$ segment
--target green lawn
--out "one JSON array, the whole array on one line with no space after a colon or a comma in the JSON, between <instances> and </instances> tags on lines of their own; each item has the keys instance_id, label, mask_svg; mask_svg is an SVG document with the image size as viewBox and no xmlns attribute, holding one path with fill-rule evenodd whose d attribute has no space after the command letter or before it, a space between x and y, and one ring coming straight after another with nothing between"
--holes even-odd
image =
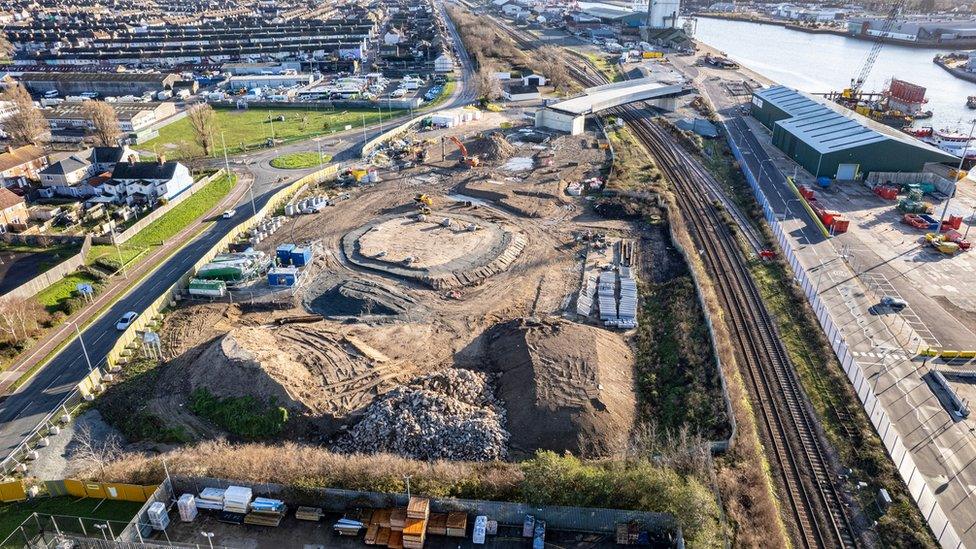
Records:
<instances>
[{"instance_id":1,"label":"green lawn","mask_svg":"<svg viewBox=\"0 0 976 549\"><path fill-rule=\"evenodd\" d=\"M211 209L225 197L235 184L236 178L224 176L208 184L202 189L176 206L160 218L153 222L120 246L124 261L129 262L145 249L160 246ZM113 245L98 245L92 247L86 260L89 265L98 262L106 268L120 269L118 254Z\"/></svg>"},{"instance_id":2,"label":"green lawn","mask_svg":"<svg viewBox=\"0 0 976 549\"><path fill-rule=\"evenodd\" d=\"M124 526L120 523L129 521L141 507L143 503L87 498L66 497L40 498L32 501L4 504L0 504L0 540L5 539L26 519L34 512L52 515L116 521L121 522L112 524L113 531L118 534ZM58 525L65 530L72 528L81 529L78 520L59 520ZM88 533L98 535L99 531L94 526L94 521L87 520L85 526L94 530ZM19 544L13 543L8 546L23 546L23 540ZM29 535L36 532L36 526L34 530L28 530Z\"/></svg>"},{"instance_id":3,"label":"green lawn","mask_svg":"<svg viewBox=\"0 0 976 549\"><path fill-rule=\"evenodd\" d=\"M345 110L309 110L297 108L277 108L273 109L257 108L245 110L226 108L216 108L217 126L223 133L229 155L265 146L266 140L272 136L272 125L274 130L274 137L285 142L300 140L344 130L346 125L362 126L364 116L367 125L391 118L391 114L387 109ZM169 158L181 157L181 141L197 155L202 155L202 149L194 143L194 136L189 120L184 118L160 129L158 137L138 146L138 150L153 151L159 154L165 153ZM402 112L393 110L392 117L400 116ZM284 123L275 119L279 116L284 116ZM276 120L269 122L269 115ZM219 135L216 144L221 145Z\"/></svg>"},{"instance_id":4,"label":"green lawn","mask_svg":"<svg viewBox=\"0 0 976 549\"><path fill-rule=\"evenodd\" d=\"M39 303L49 312L53 312L60 309L62 302L73 297L77 284L82 283L94 284L99 281L95 276L83 271L76 271L38 293L36 297Z\"/></svg>"},{"instance_id":5,"label":"green lawn","mask_svg":"<svg viewBox=\"0 0 976 549\"><path fill-rule=\"evenodd\" d=\"M313 167L330 162L333 156L324 153L320 154L316 152L299 152L281 155L273 159L270 163L272 167L283 169L301 169Z\"/></svg>"}]
</instances>

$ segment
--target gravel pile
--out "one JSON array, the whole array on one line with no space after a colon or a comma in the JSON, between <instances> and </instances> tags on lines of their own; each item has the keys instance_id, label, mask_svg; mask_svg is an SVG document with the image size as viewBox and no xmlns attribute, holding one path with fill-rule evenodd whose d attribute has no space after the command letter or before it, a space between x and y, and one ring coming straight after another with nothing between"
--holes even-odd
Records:
<instances>
[{"instance_id":1,"label":"gravel pile","mask_svg":"<svg viewBox=\"0 0 976 549\"><path fill-rule=\"evenodd\" d=\"M438 459L469 461L486 461L507 458L506 446L509 434L504 428L505 414L495 397L485 374L461 369L450 369L425 376L385 394L368 407L364 416L355 426L338 438L334 445L334 450L350 453L391 453L415 459L429 460Z\"/></svg>"}]
</instances>

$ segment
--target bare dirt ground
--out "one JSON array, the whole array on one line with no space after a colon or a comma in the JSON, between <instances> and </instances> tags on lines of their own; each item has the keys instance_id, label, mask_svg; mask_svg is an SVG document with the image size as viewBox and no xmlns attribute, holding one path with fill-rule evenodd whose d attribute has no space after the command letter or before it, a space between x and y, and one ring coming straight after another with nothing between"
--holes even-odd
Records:
<instances>
[{"instance_id":1,"label":"bare dirt ground","mask_svg":"<svg viewBox=\"0 0 976 549\"><path fill-rule=\"evenodd\" d=\"M639 238L640 232L628 222L605 220L589 213L588 200L566 194L565 185L595 177L607 156L594 135L562 136L539 134L516 120L513 128L501 130L480 125L417 134L416 141L426 143L429 162L410 168L381 170L378 184L348 190L351 196L317 214L294 217L258 247L269 254L281 243L313 243L322 252L304 272L302 285L285 309L270 311L244 304L185 304L168 317L162 335L169 361L163 366L152 407L156 413L203 437L216 436L215 428L186 411L187 395L201 386L219 397L254 395L289 407L315 425L315 434L321 441L356 425L380 397L424 375L453 368L500 372L494 365L505 355L529 357L517 370L519 383L500 382L499 396L508 414L507 427L521 452L540 447L593 454L609 453L620 433L628 433L634 417L633 356L626 339L599 328L545 321L553 332L548 337L514 333L488 346L481 335L496 325L521 326L524 318L571 317L569 305L579 289L585 245L578 236L592 230ZM342 246L346 235L383 216L394 216L391 222L368 234L364 247L373 255L392 254L396 263L413 254L432 266L456 261L484 248L489 226L503 226L524 237L524 246L512 261L488 276L442 290L410 278L359 266L349 260ZM471 233L422 227L410 218L418 211L413 197L422 193L432 197L430 219L467 216L487 227ZM477 168L462 167L449 141L442 161L439 138L454 132L483 160ZM319 313L321 321L279 324L281 319ZM552 414L552 434L541 433L538 415ZM532 350L503 348L529 344Z\"/></svg>"}]
</instances>

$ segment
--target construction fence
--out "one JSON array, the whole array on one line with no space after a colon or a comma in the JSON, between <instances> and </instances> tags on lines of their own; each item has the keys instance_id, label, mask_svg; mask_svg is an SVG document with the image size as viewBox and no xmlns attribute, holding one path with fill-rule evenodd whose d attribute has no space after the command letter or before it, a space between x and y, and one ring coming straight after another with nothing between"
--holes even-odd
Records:
<instances>
[{"instance_id":1,"label":"construction fence","mask_svg":"<svg viewBox=\"0 0 976 549\"><path fill-rule=\"evenodd\" d=\"M786 232L783 228L734 140L726 129L726 135L735 157L741 166L755 197L763 209L764 215L793 271L795 280L803 290L835 354L852 384L864 409L920 510L941 546L947 549L961 549L963 545L960 535L956 531L907 449L893 424L883 403L877 396L866 375L864 367L856 360L826 305L819 295L815 285L800 262Z\"/></svg>"}]
</instances>

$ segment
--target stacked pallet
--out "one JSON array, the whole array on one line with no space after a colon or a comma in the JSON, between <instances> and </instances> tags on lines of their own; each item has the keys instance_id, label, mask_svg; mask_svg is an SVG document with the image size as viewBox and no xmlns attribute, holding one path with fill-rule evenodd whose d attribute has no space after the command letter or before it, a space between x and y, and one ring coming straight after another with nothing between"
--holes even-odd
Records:
<instances>
[{"instance_id":1,"label":"stacked pallet","mask_svg":"<svg viewBox=\"0 0 976 549\"><path fill-rule=\"evenodd\" d=\"M430 516L430 501L426 498L411 497L406 508L406 522L403 531L402 539L403 545L406 549L421 549L424 545L427 532L428 520Z\"/></svg>"},{"instance_id":2,"label":"stacked pallet","mask_svg":"<svg viewBox=\"0 0 976 549\"><path fill-rule=\"evenodd\" d=\"M448 514L446 526L446 535L452 537L465 537L467 528L467 513L463 512L450 512Z\"/></svg>"},{"instance_id":3,"label":"stacked pallet","mask_svg":"<svg viewBox=\"0 0 976 549\"><path fill-rule=\"evenodd\" d=\"M182 522L191 522L196 518L198 511L193 494L187 493L181 495L177 502L180 517Z\"/></svg>"},{"instance_id":4,"label":"stacked pallet","mask_svg":"<svg viewBox=\"0 0 976 549\"><path fill-rule=\"evenodd\" d=\"M389 549L404 549L403 538L403 532L401 531L391 530L388 542L386 544Z\"/></svg>"},{"instance_id":5,"label":"stacked pallet","mask_svg":"<svg viewBox=\"0 0 976 549\"><path fill-rule=\"evenodd\" d=\"M405 508L396 508L391 511L390 518L390 528L394 531L402 531L406 524L406 520L407 516Z\"/></svg>"},{"instance_id":6,"label":"stacked pallet","mask_svg":"<svg viewBox=\"0 0 976 549\"><path fill-rule=\"evenodd\" d=\"M223 497L223 511L232 513L245 514L249 511L249 505L253 496L251 488L236 486L230 486L225 491Z\"/></svg>"},{"instance_id":7,"label":"stacked pallet","mask_svg":"<svg viewBox=\"0 0 976 549\"><path fill-rule=\"evenodd\" d=\"M215 510L219 511L223 509L225 489L211 488L208 487L201 491L198 498L196 498L195 503L197 509Z\"/></svg>"},{"instance_id":8,"label":"stacked pallet","mask_svg":"<svg viewBox=\"0 0 976 549\"><path fill-rule=\"evenodd\" d=\"M255 525L277 527L285 515L287 509L283 501L272 499L258 497L250 505L250 512L244 517L244 523Z\"/></svg>"},{"instance_id":9,"label":"stacked pallet","mask_svg":"<svg viewBox=\"0 0 976 549\"><path fill-rule=\"evenodd\" d=\"M300 506L296 511L295 515L296 519L300 520L316 522L323 518L323 512L321 508L315 507Z\"/></svg>"},{"instance_id":10,"label":"stacked pallet","mask_svg":"<svg viewBox=\"0 0 976 549\"><path fill-rule=\"evenodd\" d=\"M447 523L448 513L431 513L428 520L427 533L431 535L438 535L447 536Z\"/></svg>"}]
</instances>

